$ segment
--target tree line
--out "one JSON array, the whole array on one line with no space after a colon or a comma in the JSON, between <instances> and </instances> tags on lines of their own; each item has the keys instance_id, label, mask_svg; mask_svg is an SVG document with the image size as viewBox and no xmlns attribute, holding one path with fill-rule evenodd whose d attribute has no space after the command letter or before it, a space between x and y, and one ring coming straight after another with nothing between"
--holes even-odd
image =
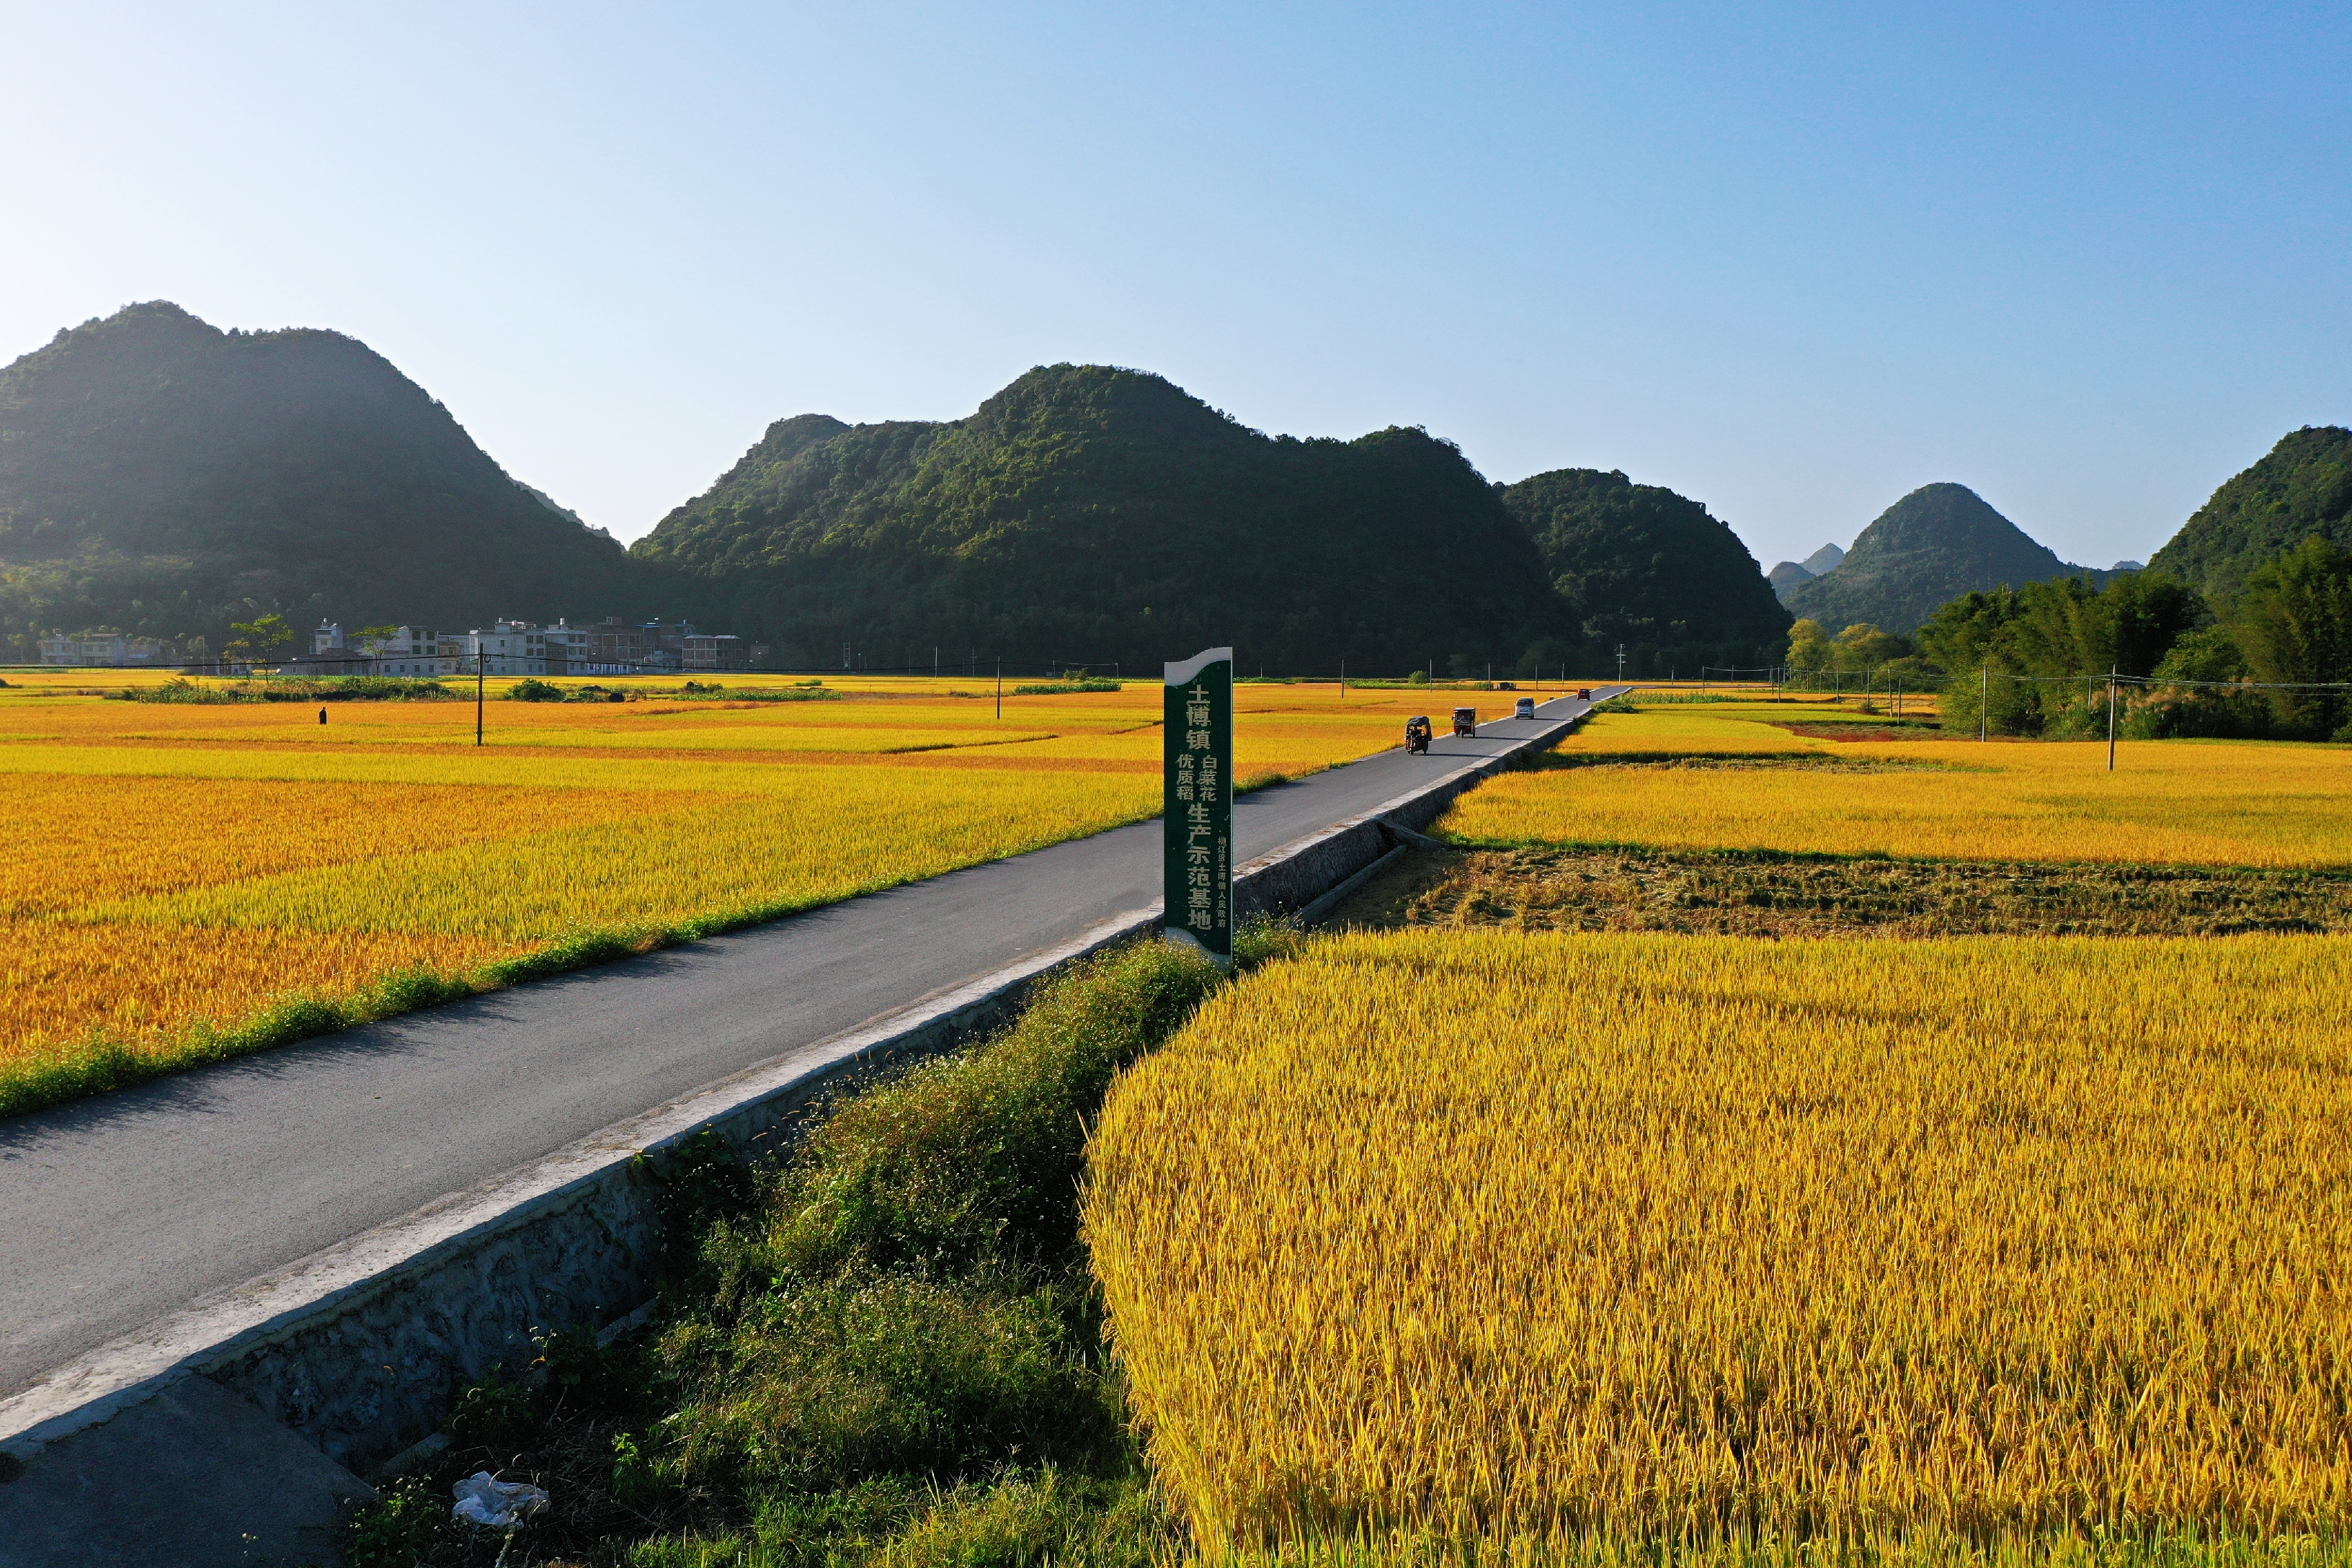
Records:
<instances>
[{"instance_id":1,"label":"tree line","mask_svg":"<svg viewBox=\"0 0 2352 1568\"><path fill-rule=\"evenodd\" d=\"M2121 697L2120 727L2132 737L2273 738L2352 742L2352 553L2315 534L2264 562L2227 596L2210 596L2158 569L2118 576L2102 589L2077 576L1967 594L1944 605L1908 639L1863 623L1831 636L1818 622L1801 618L1790 628L1788 664L1793 675L1820 677L1849 672L1942 689L1947 729L2055 739L2105 735L2107 722L2106 678L2112 673L2134 683Z\"/></svg>"}]
</instances>

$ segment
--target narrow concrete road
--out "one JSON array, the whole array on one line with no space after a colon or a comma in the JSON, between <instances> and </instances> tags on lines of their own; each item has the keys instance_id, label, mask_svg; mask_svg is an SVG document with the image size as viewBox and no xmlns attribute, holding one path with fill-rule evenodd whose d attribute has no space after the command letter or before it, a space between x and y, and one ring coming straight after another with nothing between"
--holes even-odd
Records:
<instances>
[{"instance_id":1,"label":"narrow concrete road","mask_svg":"<svg viewBox=\"0 0 2352 1568\"><path fill-rule=\"evenodd\" d=\"M842 903L731 935L404 1017L0 1123L0 1397L61 1363L215 1291L244 1282L721 1078L860 1026L1063 942L1158 898L1160 828L1155 820ZM1393 751L1237 801L1234 824L1244 861L1389 801L1426 779L1540 726L1503 720L1471 739L1441 738L1425 758ZM1580 714L1588 704L1567 697L1542 705L1546 723Z\"/></svg>"}]
</instances>

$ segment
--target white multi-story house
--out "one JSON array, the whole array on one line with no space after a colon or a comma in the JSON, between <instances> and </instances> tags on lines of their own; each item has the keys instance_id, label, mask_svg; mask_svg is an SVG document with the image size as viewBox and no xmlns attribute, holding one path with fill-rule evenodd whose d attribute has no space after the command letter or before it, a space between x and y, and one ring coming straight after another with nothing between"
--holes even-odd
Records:
<instances>
[{"instance_id":1,"label":"white multi-story house","mask_svg":"<svg viewBox=\"0 0 2352 1568\"><path fill-rule=\"evenodd\" d=\"M389 635L346 635L338 623L324 623L313 630L311 654L296 661L297 667L310 672L345 674L370 674L398 677L433 677L457 673L459 658L432 628L410 626L396 626Z\"/></svg>"},{"instance_id":2,"label":"white multi-story house","mask_svg":"<svg viewBox=\"0 0 2352 1568\"><path fill-rule=\"evenodd\" d=\"M549 627L521 621L500 621L491 628L470 631L459 645L459 673L474 673L477 656L482 658L484 674L509 676L616 675L637 673L643 667L636 661L614 658L600 647L593 628L572 626L564 618Z\"/></svg>"},{"instance_id":3,"label":"white multi-story house","mask_svg":"<svg viewBox=\"0 0 2352 1568\"><path fill-rule=\"evenodd\" d=\"M545 676L548 672L544 629L526 622L501 620L489 628L475 628L467 634L462 646L461 668L464 672L507 676Z\"/></svg>"},{"instance_id":4,"label":"white multi-story house","mask_svg":"<svg viewBox=\"0 0 2352 1568\"><path fill-rule=\"evenodd\" d=\"M55 636L39 639L40 663L54 666L142 666L171 662L170 648L157 639L131 637L118 632L87 630L71 637Z\"/></svg>"},{"instance_id":5,"label":"white multi-story house","mask_svg":"<svg viewBox=\"0 0 2352 1568\"><path fill-rule=\"evenodd\" d=\"M734 671L749 668L752 649L741 638L731 634L704 634L689 631L680 639L683 668L689 671Z\"/></svg>"},{"instance_id":6,"label":"white multi-story house","mask_svg":"<svg viewBox=\"0 0 2352 1568\"><path fill-rule=\"evenodd\" d=\"M442 639L432 628L406 626L397 627L392 637L381 639L362 639L362 646L371 646L376 659L376 673L394 677L425 677L453 674L457 671L458 658L444 654Z\"/></svg>"}]
</instances>

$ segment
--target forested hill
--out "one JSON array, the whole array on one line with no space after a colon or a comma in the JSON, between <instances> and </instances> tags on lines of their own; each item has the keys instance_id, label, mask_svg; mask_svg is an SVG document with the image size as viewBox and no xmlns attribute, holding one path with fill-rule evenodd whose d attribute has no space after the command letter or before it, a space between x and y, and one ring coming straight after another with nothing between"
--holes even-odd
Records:
<instances>
[{"instance_id":1,"label":"forested hill","mask_svg":"<svg viewBox=\"0 0 2352 1568\"><path fill-rule=\"evenodd\" d=\"M1902 498L1867 526L1838 565L1819 576L1787 587L1782 594L1789 609L1834 632L1851 624L1871 622L1892 633L1909 634L1942 605L1964 594L2080 574L2103 583L2108 574L2066 563L1961 484L1946 482L1925 486Z\"/></svg>"},{"instance_id":2,"label":"forested hill","mask_svg":"<svg viewBox=\"0 0 2352 1568\"><path fill-rule=\"evenodd\" d=\"M2267 456L2222 484L2148 563L2220 599L2232 595L2254 569L2314 535L2323 535L2339 549L2352 550L2352 430L2333 426L2307 426L2284 437Z\"/></svg>"},{"instance_id":3,"label":"forested hill","mask_svg":"<svg viewBox=\"0 0 2352 1568\"><path fill-rule=\"evenodd\" d=\"M1531 543L1458 449L1417 429L1391 427L1350 441L1268 437L1243 426L1155 374L1066 363L1031 371L959 422L856 425L813 415L781 421L709 491L668 514L632 553L663 583L665 603L770 641L782 662L832 664L847 643L875 667L954 665L971 657L1119 663L1129 673L1229 642L1243 670L1402 672L1437 659L1442 669L1511 671L1526 658L1572 658L1579 628Z\"/></svg>"},{"instance_id":4,"label":"forested hill","mask_svg":"<svg viewBox=\"0 0 2352 1568\"><path fill-rule=\"evenodd\" d=\"M100 625L166 637L205 635L217 649L228 622L275 610L300 623L329 616L349 626L413 622L462 628L502 615L551 618L629 611L626 557L616 543L517 483L478 447L445 408L364 343L329 331L223 332L169 303L152 302L73 329L0 371L0 618L8 635Z\"/></svg>"},{"instance_id":5,"label":"forested hill","mask_svg":"<svg viewBox=\"0 0 2352 1568\"><path fill-rule=\"evenodd\" d=\"M1662 487L1634 484L1622 472L1571 468L1549 471L1496 489L1500 500L1534 542L1558 593L1574 605L1590 638L1609 650L1621 641L1687 668L1703 663L1762 664L1780 658L1790 620L1747 546L1701 503Z\"/></svg>"}]
</instances>

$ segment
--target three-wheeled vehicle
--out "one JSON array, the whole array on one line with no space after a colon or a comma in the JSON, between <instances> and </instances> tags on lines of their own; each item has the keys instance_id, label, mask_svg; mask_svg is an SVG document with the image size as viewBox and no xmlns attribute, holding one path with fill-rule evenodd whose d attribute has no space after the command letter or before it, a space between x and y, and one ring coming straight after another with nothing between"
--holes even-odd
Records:
<instances>
[{"instance_id":1,"label":"three-wheeled vehicle","mask_svg":"<svg viewBox=\"0 0 2352 1568\"><path fill-rule=\"evenodd\" d=\"M1514 718L1521 720L1533 720L1536 716L1536 705L1532 697L1522 697L1517 699L1515 705Z\"/></svg>"},{"instance_id":2,"label":"three-wheeled vehicle","mask_svg":"<svg viewBox=\"0 0 2352 1568\"><path fill-rule=\"evenodd\" d=\"M1475 708L1458 707L1453 711L1453 734L1457 737L1475 737L1476 730L1476 711Z\"/></svg>"},{"instance_id":3,"label":"three-wheeled vehicle","mask_svg":"<svg viewBox=\"0 0 2352 1568\"><path fill-rule=\"evenodd\" d=\"M1405 731L1406 746L1409 753L1421 754L1427 752L1432 738L1432 728L1430 721L1426 716L1415 716L1408 720Z\"/></svg>"}]
</instances>

